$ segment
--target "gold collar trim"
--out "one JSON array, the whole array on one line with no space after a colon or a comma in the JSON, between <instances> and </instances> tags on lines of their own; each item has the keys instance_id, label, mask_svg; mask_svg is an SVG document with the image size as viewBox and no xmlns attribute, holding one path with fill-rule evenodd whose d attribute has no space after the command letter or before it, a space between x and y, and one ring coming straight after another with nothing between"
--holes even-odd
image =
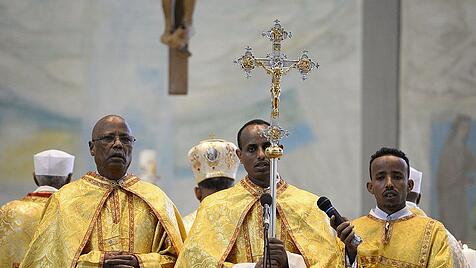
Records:
<instances>
[{"instance_id":1,"label":"gold collar trim","mask_svg":"<svg viewBox=\"0 0 476 268\"><path fill-rule=\"evenodd\" d=\"M82 178L90 183L100 187L108 189L115 188L126 188L134 184L140 180L139 178L131 174L127 174L122 178L119 180L111 180L106 178L95 172L89 172L84 176Z\"/></svg>"},{"instance_id":2,"label":"gold collar trim","mask_svg":"<svg viewBox=\"0 0 476 268\"><path fill-rule=\"evenodd\" d=\"M248 176L244 176L246 177L240 181L240 182L244 188L254 196L258 197L258 198L264 193L270 193L270 188L263 188L255 184L250 180ZM282 178L278 183L277 191L277 195L278 195L285 191L288 186L288 185Z\"/></svg>"},{"instance_id":3,"label":"gold collar trim","mask_svg":"<svg viewBox=\"0 0 476 268\"><path fill-rule=\"evenodd\" d=\"M387 222L394 223L407 220L412 218L416 216L413 212L412 214L398 219L392 220L387 221L385 220L380 219L370 214L367 215L370 219L383 223Z\"/></svg>"}]
</instances>

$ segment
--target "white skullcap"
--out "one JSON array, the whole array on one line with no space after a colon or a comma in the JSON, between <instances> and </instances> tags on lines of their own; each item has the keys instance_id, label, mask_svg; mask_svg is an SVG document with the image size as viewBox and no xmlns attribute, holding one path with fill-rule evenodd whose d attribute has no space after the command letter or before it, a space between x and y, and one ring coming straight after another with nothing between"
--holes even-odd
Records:
<instances>
[{"instance_id":1,"label":"white skullcap","mask_svg":"<svg viewBox=\"0 0 476 268\"><path fill-rule=\"evenodd\" d=\"M421 192L422 173L412 167L410 169L410 177L409 179L414 181L414 185L412 190L410 191L420 194Z\"/></svg>"},{"instance_id":2,"label":"white skullcap","mask_svg":"<svg viewBox=\"0 0 476 268\"><path fill-rule=\"evenodd\" d=\"M66 176L73 172L74 161L75 157L65 152L58 150L47 150L34 155L34 165L35 175L63 176Z\"/></svg>"}]
</instances>

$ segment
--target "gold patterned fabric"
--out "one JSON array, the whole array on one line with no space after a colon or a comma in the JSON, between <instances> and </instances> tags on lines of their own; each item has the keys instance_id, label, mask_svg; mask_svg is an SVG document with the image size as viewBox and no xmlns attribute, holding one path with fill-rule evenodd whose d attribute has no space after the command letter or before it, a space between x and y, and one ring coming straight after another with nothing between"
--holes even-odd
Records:
<instances>
[{"instance_id":1,"label":"gold patterned fabric","mask_svg":"<svg viewBox=\"0 0 476 268\"><path fill-rule=\"evenodd\" d=\"M21 260L23 259L40 220L46 203L51 193L43 192L37 192L35 193L30 193L20 200L11 201L0 208L0 267L19 267Z\"/></svg>"},{"instance_id":2,"label":"gold patterned fabric","mask_svg":"<svg viewBox=\"0 0 476 268\"><path fill-rule=\"evenodd\" d=\"M452 260L446 232L444 226L436 220L411 214L412 215L391 221L384 221L369 215L357 219L352 222L355 227L355 232L360 235L363 241L358 247L357 259L358 263L358 267L406 267L410 268L417 267L452 267Z\"/></svg>"},{"instance_id":3,"label":"gold patterned fabric","mask_svg":"<svg viewBox=\"0 0 476 268\"><path fill-rule=\"evenodd\" d=\"M184 217L183 216L183 221L185 229L188 235L192 226L195 220L197 212L197 210L195 210L195 211L191 213Z\"/></svg>"},{"instance_id":4,"label":"gold patterned fabric","mask_svg":"<svg viewBox=\"0 0 476 268\"><path fill-rule=\"evenodd\" d=\"M138 259L141 267L173 267L177 256L182 247L182 242L185 237L185 232L181 218L175 206L159 188L151 184L143 182L136 177L131 175L119 181L111 181L91 171L80 179L65 186L51 197L48 202L42 219L21 267L102 267L105 252L120 252L134 254Z\"/></svg>"},{"instance_id":5,"label":"gold patterned fabric","mask_svg":"<svg viewBox=\"0 0 476 268\"><path fill-rule=\"evenodd\" d=\"M456 238L447 230L446 230L448 237L448 241L452 256L452 258L453 268L469 268L469 266L466 260L462 251L462 248ZM415 214L419 216L422 216L427 217L427 214L419 207L415 205L410 207L410 211Z\"/></svg>"},{"instance_id":6,"label":"gold patterned fabric","mask_svg":"<svg viewBox=\"0 0 476 268\"><path fill-rule=\"evenodd\" d=\"M177 267L191 267L195 268L208 267L230 267L237 263L256 262L262 257L263 249L262 208L259 202L263 189L253 184L248 178L244 178L236 185L228 189L216 193L204 199L199 207L196 218L189 235L184 244L184 248L177 261ZM329 224L327 216L316 207L317 196L299 189L281 181L277 190L277 238L283 241L287 251L302 255L307 267L345 267L343 251L337 247L337 239Z\"/></svg>"}]
</instances>

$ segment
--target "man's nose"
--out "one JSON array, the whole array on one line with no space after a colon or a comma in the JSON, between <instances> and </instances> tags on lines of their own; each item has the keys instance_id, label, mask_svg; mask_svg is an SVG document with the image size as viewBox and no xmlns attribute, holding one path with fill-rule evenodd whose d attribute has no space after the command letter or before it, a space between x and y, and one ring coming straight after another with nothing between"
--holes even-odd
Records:
<instances>
[{"instance_id":1,"label":"man's nose","mask_svg":"<svg viewBox=\"0 0 476 268\"><path fill-rule=\"evenodd\" d=\"M391 176L386 176L385 181L385 188L389 189L394 188L393 182Z\"/></svg>"},{"instance_id":2,"label":"man's nose","mask_svg":"<svg viewBox=\"0 0 476 268\"><path fill-rule=\"evenodd\" d=\"M114 149L115 148L122 148L123 146L123 145L119 137L120 136L115 136L113 144Z\"/></svg>"},{"instance_id":3,"label":"man's nose","mask_svg":"<svg viewBox=\"0 0 476 268\"><path fill-rule=\"evenodd\" d=\"M259 147L257 153L258 160L259 159L265 159L266 155L265 154L265 149L261 147Z\"/></svg>"}]
</instances>

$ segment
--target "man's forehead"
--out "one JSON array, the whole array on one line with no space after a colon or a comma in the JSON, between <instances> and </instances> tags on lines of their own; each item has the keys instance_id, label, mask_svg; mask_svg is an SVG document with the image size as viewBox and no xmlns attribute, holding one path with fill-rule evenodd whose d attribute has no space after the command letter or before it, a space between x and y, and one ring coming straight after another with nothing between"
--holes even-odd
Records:
<instances>
[{"instance_id":1,"label":"man's forehead","mask_svg":"<svg viewBox=\"0 0 476 268\"><path fill-rule=\"evenodd\" d=\"M118 133L130 133L130 130L127 124L124 119L113 117L115 118L109 118L98 123L95 133L96 131L98 135L113 133L111 134Z\"/></svg>"},{"instance_id":2,"label":"man's forehead","mask_svg":"<svg viewBox=\"0 0 476 268\"><path fill-rule=\"evenodd\" d=\"M406 167L407 169L405 160L399 157L391 155L386 155L376 158L372 163L372 171L377 172L379 172L388 169L401 169L399 168L406 169Z\"/></svg>"},{"instance_id":3,"label":"man's forehead","mask_svg":"<svg viewBox=\"0 0 476 268\"><path fill-rule=\"evenodd\" d=\"M266 138L262 136L262 131L267 128L266 127L265 125L248 125L244 130L241 136L243 143L251 143L266 142L267 140Z\"/></svg>"}]
</instances>

